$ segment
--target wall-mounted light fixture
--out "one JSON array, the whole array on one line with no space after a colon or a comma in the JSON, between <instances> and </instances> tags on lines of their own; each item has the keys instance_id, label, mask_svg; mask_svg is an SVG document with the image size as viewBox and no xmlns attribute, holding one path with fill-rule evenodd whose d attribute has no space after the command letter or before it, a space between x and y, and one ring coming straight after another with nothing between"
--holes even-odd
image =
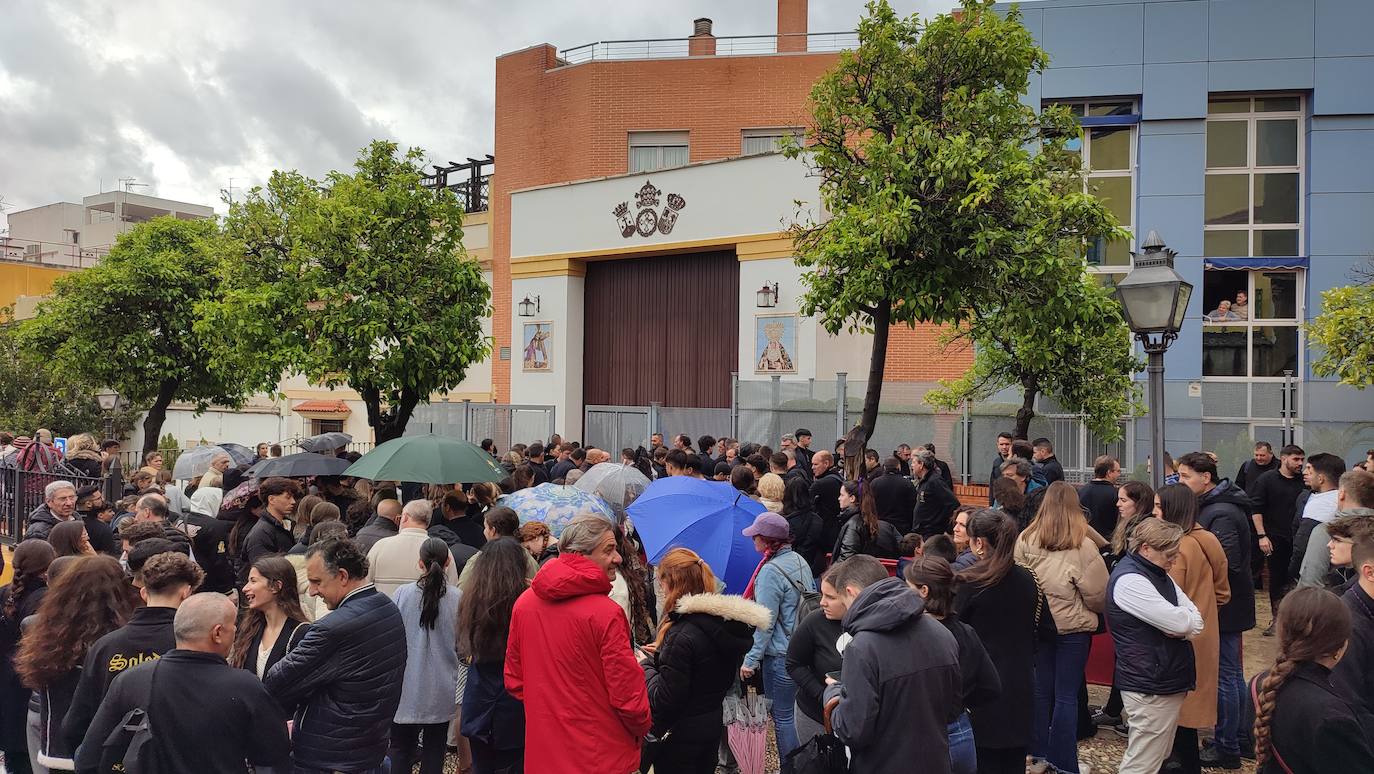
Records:
<instances>
[{"instance_id":1,"label":"wall-mounted light fixture","mask_svg":"<svg viewBox=\"0 0 1374 774\"><path fill-rule=\"evenodd\" d=\"M518 304L519 310L519 315L523 317L531 317L540 312L540 296L536 295L532 301L529 296L525 296L523 300Z\"/></svg>"},{"instance_id":2,"label":"wall-mounted light fixture","mask_svg":"<svg viewBox=\"0 0 1374 774\"><path fill-rule=\"evenodd\" d=\"M770 284L766 283L756 292L756 306L760 308L771 308L777 306L779 288L778 283L775 282Z\"/></svg>"}]
</instances>

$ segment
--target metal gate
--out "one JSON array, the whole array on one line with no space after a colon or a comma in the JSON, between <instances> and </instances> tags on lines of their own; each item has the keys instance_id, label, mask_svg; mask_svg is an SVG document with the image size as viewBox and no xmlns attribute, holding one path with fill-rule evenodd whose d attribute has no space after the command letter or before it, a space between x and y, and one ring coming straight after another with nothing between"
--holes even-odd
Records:
<instances>
[{"instance_id":1,"label":"metal gate","mask_svg":"<svg viewBox=\"0 0 1374 774\"><path fill-rule=\"evenodd\" d=\"M554 433L555 407L550 405L526 405L462 402L460 403L435 403L417 406L406 430L407 435L430 433L463 439L475 443L488 438L493 440L499 451L509 450L514 443L546 442Z\"/></svg>"},{"instance_id":2,"label":"metal gate","mask_svg":"<svg viewBox=\"0 0 1374 774\"><path fill-rule=\"evenodd\" d=\"M589 405L585 407L584 441L586 445L612 451L613 459L615 451L625 448L648 447L651 423L650 419L651 407L633 406L597 406Z\"/></svg>"}]
</instances>

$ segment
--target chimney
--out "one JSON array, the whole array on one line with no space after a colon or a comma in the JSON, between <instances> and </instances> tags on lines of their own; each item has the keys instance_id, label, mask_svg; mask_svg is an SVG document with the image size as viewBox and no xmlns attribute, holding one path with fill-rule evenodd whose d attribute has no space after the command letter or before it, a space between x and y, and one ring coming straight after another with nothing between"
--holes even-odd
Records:
<instances>
[{"instance_id":1,"label":"chimney","mask_svg":"<svg viewBox=\"0 0 1374 774\"><path fill-rule=\"evenodd\" d=\"M807 51L808 13L808 0L778 0L777 52L803 52Z\"/></svg>"},{"instance_id":2,"label":"chimney","mask_svg":"<svg viewBox=\"0 0 1374 774\"><path fill-rule=\"evenodd\" d=\"M703 17L694 20L694 33L689 39L689 56L711 56L716 54L716 40L712 32L712 19Z\"/></svg>"}]
</instances>

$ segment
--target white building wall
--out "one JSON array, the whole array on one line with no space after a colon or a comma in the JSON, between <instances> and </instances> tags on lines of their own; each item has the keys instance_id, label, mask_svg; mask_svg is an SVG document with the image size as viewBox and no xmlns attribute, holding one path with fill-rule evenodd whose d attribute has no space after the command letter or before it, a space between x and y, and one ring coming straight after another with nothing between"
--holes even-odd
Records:
<instances>
[{"instance_id":1,"label":"white building wall","mask_svg":"<svg viewBox=\"0 0 1374 774\"><path fill-rule=\"evenodd\" d=\"M579 276L556 276L513 280L511 322L514 337L511 343L511 403L553 405L555 409L555 431L567 437L581 437L582 427L584 338L584 278ZM538 322L552 323L552 337L546 345L550 350L551 369L547 372L524 371L524 325ZM541 310L532 317L520 317L519 302L527 296L532 300L537 296Z\"/></svg>"}]
</instances>

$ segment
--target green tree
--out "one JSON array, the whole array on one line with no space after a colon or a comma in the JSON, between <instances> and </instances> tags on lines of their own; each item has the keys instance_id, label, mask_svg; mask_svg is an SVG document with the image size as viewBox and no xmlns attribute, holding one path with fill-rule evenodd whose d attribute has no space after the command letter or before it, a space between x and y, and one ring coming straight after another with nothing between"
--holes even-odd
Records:
<instances>
[{"instance_id":1,"label":"green tree","mask_svg":"<svg viewBox=\"0 0 1374 774\"><path fill-rule=\"evenodd\" d=\"M1341 383L1354 386L1361 389L1374 383L1374 263L1369 268L1357 273L1358 283L1329 289L1322 293L1322 312L1307 324L1307 332L1312 344L1322 351L1312 364L1312 370L1317 376L1338 377Z\"/></svg>"},{"instance_id":2,"label":"green tree","mask_svg":"<svg viewBox=\"0 0 1374 774\"><path fill-rule=\"evenodd\" d=\"M947 339L972 343L976 351L973 366L962 378L943 382L942 388L926 394L926 401L939 408L954 409L962 402L985 400L1004 388L1015 387L1021 391L1022 403L1016 414L1015 436L1026 439L1038 394L1052 397L1066 411L1083 414L1089 430L1102 441L1116 441L1121 435L1119 419L1133 409L1142 411L1139 386L1131 378L1144 364L1135 355L1130 332L1122 317L1119 303L1090 277L1082 274L1077 279L1039 293L1024 286L1015 294L1008 293L1002 307L981 306L971 311L970 320Z\"/></svg>"},{"instance_id":3,"label":"green tree","mask_svg":"<svg viewBox=\"0 0 1374 774\"><path fill-rule=\"evenodd\" d=\"M88 431L100 438L104 431L104 416L95 397L99 387L59 378L47 363L21 348L9 309L0 309L0 428L19 434L32 435L37 428L49 428L56 436L68 436ZM113 416L116 437L126 436L133 428L141 410L122 406Z\"/></svg>"},{"instance_id":4,"label":"green tree","mask_svg":"<svg viewBox=\"0 0 1374 774\"><path fill-rule=\"evenodd\" d=\"M354 173L332 172L320 183L294 171L275 171L265 188L257 188L231 209L225 226L232 239L222 269L227 291L208 316L204 328L220 336L224 347L237 349L254 385L272 391L285 373L297 373L331 388L346 384L362 396L377 443L401 436L416 405L459 384L469 365L487 357L492 349L480 326L488 314L490 293L478 264L462 250L462 209L452 192L421 186L422 152L416 148L402 154L395 143L376 141L360 152Z\"/></svg>"},{"instance_id":5,"label":"green tree","mask_svg":"<svg viewBox=\"0 0 1374 774\"><path fill-rule=\"evenodd\" d=\"M1061 150L1078 128L1065 109L1036 112L1018 100L1033 74L1048 63L1014 8L1002 17L987 0L966 0L962 14L900 19L885 0L873 0L859 23L859 44L812 88L813 116L802 147L794 144L786 153L805 157L820 179L821 201L829 220L794 224L792 232L807 288L800 307L833 334L845 329L872 331L873 343L860 435L866 442L876 425L890 326L920 322L961 324L1004 283L1015 276L1065 276L1064 264L1080 259L1061 248L1066 239L1083 239L1083 226L1110 223L1107 211L1087 194L1065 191L1061 177L1074 165Z\"/></svg>"},{"instance_id":6,"label":"green tree","mask_svg":"<svg viewBox=\"0 0 1374 774\"><path fill-rule=\"evenodd\" d=\"M85 385L109 385L133 405L149 407L144 422L144 451L155 450L167 409L174 400L193 403L201 412L212 404L239 407L247 392L241 369L224 352L216 351L197 325L202 305L216 298L219 291L216 269L221 232L216 220L182 220L164 216L141 224L119 237L111 252L95 267L58 279L50 297L39 304L37 316L19 324L21 346L48 364L59 379Z\"/></svg>"}]
</instances>

